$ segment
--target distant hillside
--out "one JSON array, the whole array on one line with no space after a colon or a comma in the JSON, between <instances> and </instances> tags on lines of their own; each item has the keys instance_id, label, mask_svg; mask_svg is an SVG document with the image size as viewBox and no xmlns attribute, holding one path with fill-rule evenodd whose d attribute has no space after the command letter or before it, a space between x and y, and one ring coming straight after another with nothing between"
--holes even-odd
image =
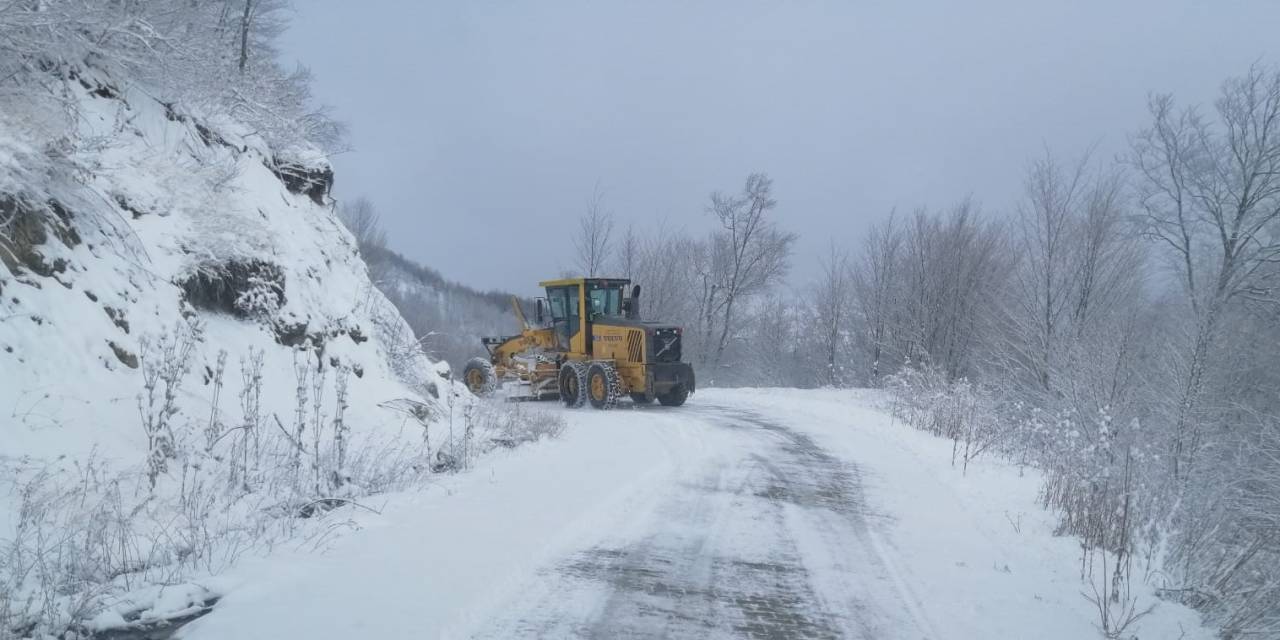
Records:
<instances>
[{"instance_id":1,"label":"distant hillside","mask_svg":"<svg viewBox=\"0 0 1280 640\"><path fill-rule=\"evenodd\" d=\"M369 264L371 280L397 308L412 328L425 350L433 357L447 362L456 370L460 370L469 358L486 354L479 338L490 335L513 335L520 330L510 305L510 293L498 291L482 291L448 280L434 269L420 264L377 243L362 246L365 261ZM529 301L521 300L528 315Z\"/></svg>"}]
</instances>

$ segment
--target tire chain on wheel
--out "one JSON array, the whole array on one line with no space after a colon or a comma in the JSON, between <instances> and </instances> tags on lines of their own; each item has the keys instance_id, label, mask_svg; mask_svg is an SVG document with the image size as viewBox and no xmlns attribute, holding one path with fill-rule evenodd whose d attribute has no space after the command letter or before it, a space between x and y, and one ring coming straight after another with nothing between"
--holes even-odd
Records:
<instances>
[{"instance_id":1,"label":"tire chain on wheel","mask_svg":"<svg viewBox=\"0 0 1280 640\"><path fill-rule=\"evenodd\" d=\"M570 408L579 408L583 406L587 400L588 395L587 380L587 367L580 362L576 361L568 361L561 367L561 371L558 375L558 386L562 396L562 401ZM564 398L563 389L561 385L566 369L573 371L577 382L577 397L571 402Z\"/></svg>"},{"instance_id":2,"label":"tire chain on wheel","mask_svg":"<svg viewBox=\"0 0 1280 640\"><path fill-rule=\"evenodd\" d=\"M495 367L489 360L481 357L475 357L470 360L464 368L463 373L463 384L469 388L467 377L467 373L473 369L479 369L484 377L484 382L479 390L472 390L475 394L483 397L493 394L499 386L498 384Z\"/></svg>"},{"instance_id":3,"label":"tire chain on wheel","mask_svg":"<svg viewBox=\"0 0 1280 640\"><path fill-rule=\"evenodd\" d=\"M614 408L621 393L622 385L619 373L612 363L608 362L595 362L591 366L587 374L588 384L591 377L591 372L598 369L602 371L605 378L605 397L602 404L596 408L603 410L608 410Z\"/></svg>"}]
</instances>

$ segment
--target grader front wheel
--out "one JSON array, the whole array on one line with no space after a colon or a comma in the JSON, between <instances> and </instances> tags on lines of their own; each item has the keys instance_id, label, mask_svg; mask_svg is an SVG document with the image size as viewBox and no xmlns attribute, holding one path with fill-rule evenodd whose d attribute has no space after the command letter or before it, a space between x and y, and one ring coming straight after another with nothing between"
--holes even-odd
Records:
<instances>
[{"instance_id":1,"label":"grader front wheel","mask_svg":"<svg viewBox=\"0 0 1280 640\"><path fill-rule=\"evenodd\" d=\"M611 409L615 406L621 391L622 386L620 377L616 369L612 364L605 362L596 362L591 365L587 372L588 388L588 397L593 407L604 410Z\"/></svg>"},{"instance_id":2,"label":"grader front wheel","mask_svg":"<svg viewBox=\"0 0 1280 640\"><path fill-rule=\"evenodd\" d=\"M474 394L482 397L491 395L497 387L496 373L493 365L486 359L477 357L470 360L465 367L463 373L463 381L467 388Z\"/></svg>"},{"instance_id":3,"label":"grader front wheel","mask_svg":"<svg viewBox=\"0 0 1280 640\"><path fill-rule=\"evenodd\" d=\"M582 363L574 361L568 361L561 367L558 378L559 391L561 399L567 407L576 408L583 406L587 398L586 387L588 386L587 379L587 369Z\"/></svg>"}]
</instances>

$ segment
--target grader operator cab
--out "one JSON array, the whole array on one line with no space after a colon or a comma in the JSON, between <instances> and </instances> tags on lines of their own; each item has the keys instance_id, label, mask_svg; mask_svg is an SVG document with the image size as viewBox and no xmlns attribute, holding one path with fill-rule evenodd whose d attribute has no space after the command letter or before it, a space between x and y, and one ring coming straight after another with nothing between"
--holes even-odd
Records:
<instances>
[{"instance_id":1,"label":"grader operator cab","mask_svg":"<svg viewBox=\"0 0 1280 640\"><path fill-rule=\"evenodd\" d=\"M640 286L629 289L630 280L605 278L575 278L540 282L547 295L536 299L535 322L531 325L514 295L511 304L522 329L520 335L481 338L490 357L471 359L462 376L467 387L478 396L490 395L500 387L508 387L508 399L561 399L568 407L580 407L589 401L594 408L611 409L620 397L629 396L636 404L657 401L666 406L681 406L696 388L693 368L681 360L682 329L673 325L641 321L638 317Z\"/></svg>"}]
</instances>

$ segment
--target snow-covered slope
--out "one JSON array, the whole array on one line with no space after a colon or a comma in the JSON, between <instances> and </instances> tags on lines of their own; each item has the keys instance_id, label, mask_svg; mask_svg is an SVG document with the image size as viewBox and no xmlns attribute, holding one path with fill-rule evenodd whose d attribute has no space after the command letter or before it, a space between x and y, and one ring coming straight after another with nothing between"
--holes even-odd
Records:
<instances>
[{"instance_id":1,"label":"snow-covered slope","mask_svg":"<svg viewBox=\"0 0 1280 640\"><path fill-rule=\"evenodd\" d=\"M218 601L205 581L248 555L263 555L320 520L314 516L375 493L410 487L434 470L455 468L458 453L440 447L451 411L471 406L470 395L444 379L448 365L430 362L397 309L373 284L354 238L338 221L329 195L334 173L323 154L305 144L282 149L227 116L205 117L153 99L145 89L84 68L50 73L55 90L9 100L0 115L0 638L93 633L180 622ZM474 456L471 440L460 439L463 456Z\"/></svg>"},{"instance_id":2,"label":"snow-covered slope","mask_svg":"<svg viewBox=\"0 0 1280 640\"><path fill-rule=\"evenodd\" d=\"M411 343L409 328L370 280L352 238L335 217L327 195L333 174L325 158L312 148L270 149L260 137L229 120L202 121L149 97L143 89L117 85L104 76L73 75L68 99L77 113L75 126L42 134L12 118L0 118L0 203L13 218L0 256L0 350L0 458L80 456L90 451L126 462L141 461L147 447L138 404L148 363L161 364L164 345L191 337L190 368L177 399L176 425L211 422L214 395L220 391L217 421L234 426L240 418L243 365L262 353L262 418L278 415L286 425L296 406L296 362L333 378L349 369L347 425L357 433L402 426L404 414L378 406L401 398L430 404L438 376L434 365L405 345ZM59 138L74 141L74 175L22 173L24 165L57 147ZM216 388L219 353L226 352L224 388ZM42 206L63 224L39 226Z\"/></svg>"}]
</instances>

